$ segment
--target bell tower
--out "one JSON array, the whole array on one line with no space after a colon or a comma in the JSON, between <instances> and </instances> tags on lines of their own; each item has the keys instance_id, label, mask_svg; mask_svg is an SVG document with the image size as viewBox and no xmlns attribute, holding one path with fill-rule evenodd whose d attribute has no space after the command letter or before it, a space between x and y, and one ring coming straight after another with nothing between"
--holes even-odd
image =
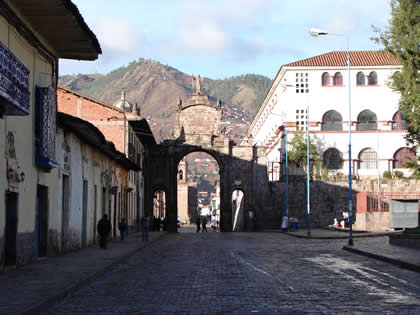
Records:
<instances>
[{"instance_id":1,"label":"bell tower","mask_svg":"<svg viewBox=\"0 0 420 315\"><path fill-rule=\"evenodd\" d=\"M187 183L187 164L186 157L184 157L180 162L178 166L178 172L177 179L178 183L182 183L183 184Z\"/></svg>"}]
</instances>

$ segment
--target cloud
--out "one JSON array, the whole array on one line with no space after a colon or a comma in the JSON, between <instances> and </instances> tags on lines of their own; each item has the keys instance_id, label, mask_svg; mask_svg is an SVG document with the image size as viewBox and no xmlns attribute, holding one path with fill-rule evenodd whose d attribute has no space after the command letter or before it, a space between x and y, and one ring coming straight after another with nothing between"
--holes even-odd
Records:
<instances>
[{"instance_id":1,"label":"cloud","mask_svg":"<svg viewBox=\"0 0 420 315\"><path fill-rule=\"evenodd\" d=\"M178 45L173 44L172 46L177 48L177 53L182 54L192 50L195 54L206 55L226 60L233 61L254 60L265 51L269 51L263 37L263 29L266 25L263 17L268 15L275 2L271 0L266 1L250 0L236 0L226 1L216 0L211 3L202 0L192 1L184 1L182 6L178 8L179 24L177 39Z\"/></svg>"},{"instance_id":2,"label":"cloud","mask_svg":"<svg viewBox=\"0 0 420 315\"><path fill-rule=\"evenodd\" d=\"M224 31L221 27L222 26L210 21L205 21L198 24L199 25L189 24L184 25L181 31L180 36L183 43L187 49L193 49L197 51L205 51L205 53L219 53L223 51L226 47L229 40L229 34Z\"/></svg>"},{"instance_id":3,"label":"cloud","mask_svg":"<svg viewBox=\"0 0 420 315\"><path fill-rule=\"evenodd\" d=\"M103 53L99 61L104 64L120 62L123 60L134 59L140 55L147 45L148 41L144 32L141 31L142 28L135 25L124 19L120 19L108 17L103 17L98 22L95 28L95 32L97 35L102 47Z\"/></svg>"}]
</instances>

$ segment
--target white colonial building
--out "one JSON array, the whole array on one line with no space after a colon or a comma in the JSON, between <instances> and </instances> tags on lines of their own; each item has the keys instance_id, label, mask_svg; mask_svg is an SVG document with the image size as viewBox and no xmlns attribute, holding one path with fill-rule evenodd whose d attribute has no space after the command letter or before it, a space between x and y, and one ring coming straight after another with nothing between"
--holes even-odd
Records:
<instances>
[{"instance_id":1,"label":"white colonial building","mask_svg":"<svg viewBox=\"0 0 420 315\"><path fill-rule=\"evenodd\" d=\"M343 51L336 51L281 66L249 129L249 133L254 145L265 145L268 158L269 180L278 180L280 175L279 169L280 161L284 155L284 137L286 129L290 139L299 131L305 132L309 113L309 130L311 138L315 143L325 166L330 170L330 174L337 173L348 174L349 164L349 120L351 121L351 134L352 148L351 152L352 174L358 176L382 176L384 171L393 171L397 169L407 174L409 170L402 167L406 156L416 156L408 147L405 139L407 123L398 110L399 94L393 91L390 86L391 76L402 67L394 57L387 53L375 51L350 51L350 77L347 68L347 53ZM351 115L349 119L349 84L351 99Z\"/></svg>"}]
</instances>

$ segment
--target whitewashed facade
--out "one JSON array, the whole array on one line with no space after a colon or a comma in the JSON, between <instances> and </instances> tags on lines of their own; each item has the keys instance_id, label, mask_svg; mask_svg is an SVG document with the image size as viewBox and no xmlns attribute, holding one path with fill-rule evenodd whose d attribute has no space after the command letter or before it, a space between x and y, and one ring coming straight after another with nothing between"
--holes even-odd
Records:
<instances>
[{"instance_id":1,"label":"whitewashed facade","mask_svg":"<svg viewBox=\"0 0 420 315\"><path fill-rule=\"evenodd\" d=\"M391 75L402 68L394 58L386 53L371 51L352 51L350 55L351 67L349 80L346 52L333 52L283 65L274 80L249 129L249 134L254 145L265 146L268 157L269 180L278 180L280 175L279 160L284 159L285 141L285 129L287 129L289 142L296 132L306 132L307 120L307 108L309 108L309 132L325 165L330 170L329 175L339 173L348 174L349 166L349 84L351 100L351 138L352 148L351 152L352 174L356 176L382 176L383 172L398 170L408 174L409 170L402 166L406 155L415 155L408 148L404 137L407 131L404 118L398 112L399 94L393 91L389 85ZM300 171L292 168L288 170L293 174Z\"/></svg>"},{"instance_id":2,"label":"whitewashed facade","mask_svg":"<svg viewBox=\"0 0 420 315\"><path fill-rule=\"evenodd\" d=\"M58 113L57 147L61 149L57 153L58 173L57 214L56 218L57 234L57 245L60 252L78 249L94 245L97 239L96 225L105 213L111 221L113 229L112 235L119 236L119 232L116 226L121 219L121 216L125 216L124 209L124 198L120 192L126 190L129 181L128 176L130 170L138 170L138 166L130 161L123 153L117 151L112 143L111 145L96 127L87 121L62 113Z\"/></svg>"}]
</instances>

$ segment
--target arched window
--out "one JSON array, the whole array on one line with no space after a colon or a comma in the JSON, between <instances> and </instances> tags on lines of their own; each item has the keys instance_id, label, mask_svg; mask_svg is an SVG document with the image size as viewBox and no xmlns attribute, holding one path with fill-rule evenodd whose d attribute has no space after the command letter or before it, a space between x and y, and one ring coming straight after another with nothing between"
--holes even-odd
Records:
<instances>
[{"instance_id":1,"label":"arched window","mask_svg":"<svg viewBox=\"0 0 420 315\"><path fill-rule=\"evenodd\" d=\"M324 152L323 157L323 163L327 169L340 169L343 167L343 163L342 154L338 149L334 148L329 148Z\"/></svg>"},{"instance_id":2,"label":"arched window","mask_svg":"<svg viewBox=\"0 0 420 315\"><path fill-rule=\"evenodd\" d=\"M333 84L335 86L342 86L343 84L343 78L341 73L339 72L338 72L334 75Z\"/></svg>"},{"instance_id":3,"label":"arched window","mask_svg":"<svg viewBox=\"0 0 420 315\"><path fill-rule=\"evenodd\" d=\"M330 77L328 72L324 72L322 75L322 86L329 86L330 84Z\"/></svg>"},{"instance_id":4,"label":"arched window","mask_svg":"<svg viewBox=\"0 0 420 315\"><path fill-rule=\"evenodd\" d=\"M377 152L370 148L366 148L361 151L359 155L359 168L362 169L376 169L377 167Z\"/></svg>"},{"instance_id":5,"label":"arched window","mask_svg":"<svg viewBox=\"0 0 420 315\"><path fill-rule=\"evenodd\" d=\"M365 76L363 72L358 72L357 75L357 85L360 86L364 86L365 84Z\"/></svg>"},{"instance_id":6,"label":"arched window","mask_svg":"<svg viewBox=\"0 0 420 315\"><path fill-rule=\"evenodd\" d=\"M364 110L358 115L357 122L357 130L360 131L373 130L377 130L377 118L376 114L369 110Z\"/></svg>"},{"instance_id":7,"label":"arched window","mask_svg":"<svg viewBox=\"0 0 420 315\"><path fill-rule=\"evenodd\" d=\"M183 171L181 170L179 170L178 174L179 172L179 180L183 180Z\"/></svg>"},{"instance_id":8,"label":"arched window","mask_svg":"<svg viewBox=\"0 0 420 315\"><path fill-rule=\"evenodd\" d=\"M394 156L393 167L394 168L407 168L404 164L410 160L408 159L410 159L414 160L416 157L415 153L409 148L408 148L404 147L406 148L401 148L395 152Z\"/></svg>"},{"instance_id":9,"label":"arched window","mask_svg":"<svg viewBox=\"0 0 420 315\"><path fill-rule=\"evenodd\" d=\"M392 130L407 130L408 128L408 122L402 112L399 111L395 113L392 120L393 120L392 125Z\"/></svg>"},{"instance_id":10,"label":"arched window","mask_svg":"<svg viewBox=\"0 0 420 315\"><path fill-rule=\"evenodd\" d=\"M323 131L341 131L343 130L342 121L342 117L339 112L338 112L334 110L330 110L323 115L322 121L323 123L321 129Z\"/></svg>"},{"instance_id":11,"label":"arched window","mask_svg":"<svg viewBox=\"0 0 420 315\"><path fill-rule=\"evenodd\" d=\"M396 71L390 76L391 82L391 87L394 88L398 89L403 83L402 83L403 81L401 79L402 73L400 71Z\"/></svg>"},{"instance_id":12,"label":"arched window","mask_svg":"<svg viewBox=\"0 0 420 315\"><path fill-rule=\"evenodd\" d=\"M368 81L368 85L377 85L377 73L374 71L373 71L369 74Z\"/></svg>"}]
</instances>

